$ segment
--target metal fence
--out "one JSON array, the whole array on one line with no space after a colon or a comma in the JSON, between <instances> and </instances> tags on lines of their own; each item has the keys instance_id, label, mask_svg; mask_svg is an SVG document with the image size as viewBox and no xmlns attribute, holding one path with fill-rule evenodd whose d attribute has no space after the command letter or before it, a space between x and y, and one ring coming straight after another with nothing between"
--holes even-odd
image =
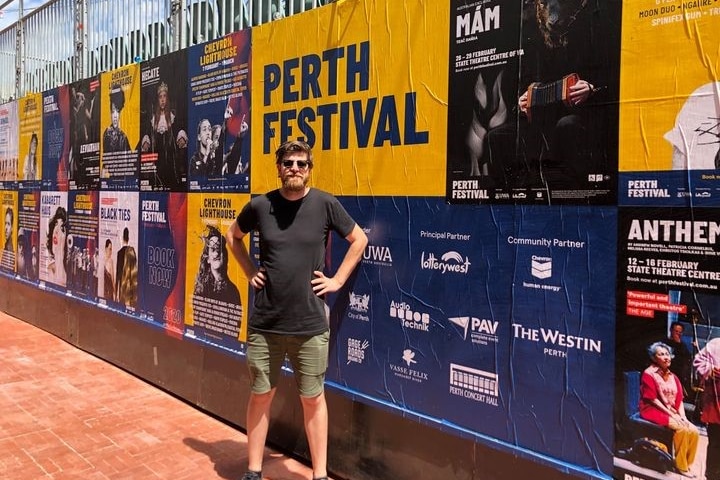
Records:
<instances>
[{"instance_id":1,"label":"metal fence","mask_svg":"<svg viewBox=\"0 0 720 480\"><path fill-rule=\"evenodd\" d=\"M34 92L38 92L117 68L130 63L149 59L180 49L220 37L234 31L265 23L321 6L335 0L54 0L26 15L22 15L22 0L11 0L1 4L0 9L16 1L20 4L20 20L0 33L0 103Z\"/></svg>"}]
</instances>

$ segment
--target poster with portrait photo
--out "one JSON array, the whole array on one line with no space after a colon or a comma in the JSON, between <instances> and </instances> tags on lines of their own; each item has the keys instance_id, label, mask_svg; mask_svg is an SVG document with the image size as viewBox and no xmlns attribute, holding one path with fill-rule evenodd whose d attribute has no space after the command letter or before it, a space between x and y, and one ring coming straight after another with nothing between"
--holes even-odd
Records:
<instances>
[{"instance_id":1,"label":"poster with portrait photo","mask_svg":"<svg viewBox=\"0 0 720 480\"><path fill-rule=\"evenodd\" d=\"M101 191L99 195L98 249L102 251L99 256L97 297L100 305L139 317L139 306L142 293L138 283L139 260L138 226L139 218L139 192Z\"/></svg>"},{"instance_id":2,"label":"poster with portrait photo","mask_svg":"<svg viewBox=\"0 0 720 480\"><path fill-rule=\"evenodd\" d=\"M39 276L39 253L42 246L40 240L40 191L36 189L20 189L18 193L18 211L16 269L16 277L32 283L37 283Z\"/></svg>"},{"instance_id":3,"label":"poster with portrait photo","mask_svg":"<svg viewBox=\"0 0 720 480\"><path fill-rule=\"evenodd\" d=\"M187 190L188 147L189 137L187 118L187 51L182 50L141 63L140 161L140 191L168 191L183 192Z\"/></svg>"},{"instance_id":4,"label":"poster with portrait photo","mask_svg":"<svg viewBox=\"0 0 720 480\"><path fill-rule=\"evenodd\" d=\"M95 76L72 83L69 87L70 117L70 150L68 170L69 190L95 190L99 189L100 163L100 112L102 100L99 76Z\"/></svg>"},{"instance_id":5,"label":"poster with portrait photo","mask_svg":"<svg viewBox=\"0 0 720 480\"><path fill-rule=\"evenodd\" d=\"M41 191L40 198L40 224L39 249L39 284L41 288L45 288L66 293L68 257L67 236L68 226L68 192L54 191Z\"/></svg>"},{"instance_id":6,"label":"poster with portrait photo","mask_svg":"<svg viewBox=\"0 0 720 480\"><path fill-rule=\"evenodd\" d=\"M115 70L102 73L100 77L102 95L101 99L100 122L101 131L100 140L101 151L100 160L100 188L115 190L138 190L138 154L139 132L140 90L139 64L131 64Z\"/></svg>"},{"instance_id":7,"label":"poster with portrait photo","mask_svg":"<svg viewBox=\"0 0 720 480\"><path fill-rule=\"evenodd\" d=\"M188 48L188 157L188 191L235 192L249 192L250 158L250 89L250 30L246 29L206 43Z\"/></svg>"},{"instance_id":8,"label":"poster with portrait photo","mask_svg":"<svg viewBox=\"0 0 720 480\"><path fill-rule=\"evenodd\" d=\"M186 245L187 225L187 195L179 192L140 192L140 255L139 282L143 290L140 306L141 317L154 324L163 327L168 333L181 337L184 333Z\"/></svg>"},{"instance_id":9,"label":"poster with portrait photo","mask_svg":"<svg viewBox=\"0 0 720 480\"><path fill-rule=\"evenodd\" d=\"M526 0L515 2L456 0L451 3L449 96L448 115L448 167L446 199L452 203L614 204L616 196L617 144L617 112L619 73L619 27L621 2L617 0L599 3L585 0L559 1Z\"/></svg>"},{"instance_id":10,"label":"poster with portrait photo","mask_svg":"<svg viewBox=\"0 0 720 480\"><path fill-rule=\"evenodd\" d=\"M68 252L67 275L67 289L72 295L92 302L96 301L98 286L99 252L97 243L98 221L98 191L89 191L83 192L73 191L69 193L68 206L68 223L67 236Z\"/></svg>"},{"instance_id":11,"label":"poster with portrait photo","mask_svg":"<svg viewBox=\"0 0 720 480\"><path fill-rule=\"evenodd\" d=\"M35 188L39 189L42 175L42 137L43 133L42 122L42 93L32 93L23 97L18 101L19 111L19 148L18 185L19 189Z\"/></svg>"},{"instance_id":12,"label":"poster with portrait photo","mask_svg":"<svg viewBox=\"0 0 720 480\"><path fill-rule=\"evenodd\" d=\"M239 266L228 249L224 234L235 220L242 207L249 201L249 195L235 195L212 193L188 194L187 252L186 261L185 316L185 336L217 347L233 353L243 352L246 335L246 310L248 290L248 284Z\"/></svg>"},{"instance_id":13,"label":"poster with portrait photo","mask_svg":"<svg viewBox=\"0 0 720 480\"><path fill-rule=\"evenodd\" d=\"M666 473L661 465L642 459L643 437L662 443L672 452L673 430L654 422L650 412L638 412L639 396L643 385L653 378L653 367L658 365L657 348L666 349L671 355L669 369L679 388L675 388L675 401L681 400L683 414L700 433L690 472L701 479L705 474L706 460L720 461L708 444L715 430L712 423L708 429L700 418L703 408L715 402L703 403L704 382L692 365L694 356L714 338L720 337L720 320L717 315L720 307L720 227L715 210L704 208L669 208L625 207L620 209L618 255L616 345L616 370L615 407L616 411L615 470L618 475L632 474L637 478L678 478L679 473L671 468Z\"/></svg>"},{"instance_id":14,"label":"poster with portrait photo","mask_svg":"<svg viewBox=\"0 0 720 480\"><path fill-rule=\"evenodd\" d=\"M17 185L18 173L18 106L17 101L12 101L0 105L0 189L15 189Z\"/></svg>"},{"instance_id":15,"label":"poster with portrait photo","mask_svg":"<svg viewBox=\"0 0 720 480\"><path fill-rule=\"evenodd\" d=\"M42 142L42 189L48 191L67 191L69 186L69 162L71 150L71 129L70 124L71 114L70 93L71 89L67 84L50 90L43 93L43 110L42 125L43 129Z\"/></svg>"},{"instance_id":16,"label":"poster with portrait photo","mask_svg":"<svg viewBox=\"0 0 720 480\"><path fill-rule=\"evenodd\" d=\"M3 221L2 237L0 239L3 245L2 254L0 258L0 272L6 275L10 275L14 276L16 268L17 248L17 240L16 235L18 219L17 201L18 197L17 191L11 190L0 190L0 205Z\"/></svg>"}]
</instances>

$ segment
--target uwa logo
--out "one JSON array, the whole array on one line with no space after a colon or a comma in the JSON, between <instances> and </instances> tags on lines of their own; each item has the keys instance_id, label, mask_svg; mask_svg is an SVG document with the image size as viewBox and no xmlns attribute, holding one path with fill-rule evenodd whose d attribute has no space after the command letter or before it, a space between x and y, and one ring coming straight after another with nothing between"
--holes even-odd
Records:
<instances>
[{"instance_id":1,"label":"uwa logo","mask_svg":"<svg viewBox=\"0 0 720 480\"><path fill-rule=\"evenodd\" d=\"M374 265L383 266L392 266L393 260L390 248L386 246L368 245L364 252L363 257L364 260Z\"/></svg>"}]
</instances>

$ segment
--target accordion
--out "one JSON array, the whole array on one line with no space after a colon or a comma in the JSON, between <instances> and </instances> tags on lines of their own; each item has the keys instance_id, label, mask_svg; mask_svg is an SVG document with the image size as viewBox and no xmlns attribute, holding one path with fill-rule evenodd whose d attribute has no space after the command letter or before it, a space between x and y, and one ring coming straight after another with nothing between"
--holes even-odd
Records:
<instances>
[{"instance_id":1,"label":"accordion","mask_svg":"<svg viewBox=\"0 0 720 480\"><path fill-rule=\"evenodd\" d=\"M527 90L528 96L528 103L527 114L528 120L531 120L532 110L559 102L564 102L567 106L571 106L570 99L570 87L576 84L579 80L579 76L575 73L571 73L558 80L553 82L543 83L535 82L530 84Z\"/></svg>"}]
</instances>

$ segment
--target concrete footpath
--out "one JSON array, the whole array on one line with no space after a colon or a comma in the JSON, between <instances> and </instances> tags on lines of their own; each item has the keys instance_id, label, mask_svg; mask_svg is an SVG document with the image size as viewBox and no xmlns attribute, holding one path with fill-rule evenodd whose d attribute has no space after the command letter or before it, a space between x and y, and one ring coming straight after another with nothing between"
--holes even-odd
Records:
<instances>
[{"instance_id":1,"label":"concrete footpath","mask_svg":"<svg viewBox=\"0 0 720 480\"><path fill-rule=\"evenodd\" d=\"M0 477L4 480L61 479L103 480L107 479L120 480L170 479L175 480L240 479L247 464L246 438L244 434L120 369L77 348L38 328L0 312ZM313 476L307 466L268 449L265 454L264 476L265 480L307 480Z\"/></svg>"}]
</instances>

